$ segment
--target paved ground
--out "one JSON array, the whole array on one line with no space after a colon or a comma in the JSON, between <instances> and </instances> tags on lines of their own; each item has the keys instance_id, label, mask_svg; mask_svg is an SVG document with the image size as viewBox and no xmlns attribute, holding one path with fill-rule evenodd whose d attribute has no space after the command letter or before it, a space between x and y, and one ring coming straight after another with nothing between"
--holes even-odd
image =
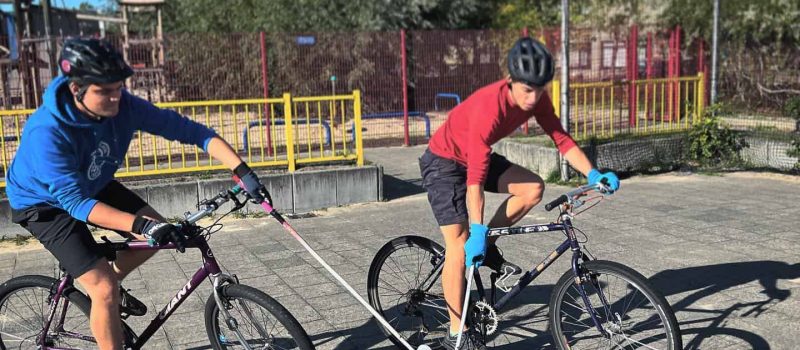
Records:
<instances>
[{"instance_id":1,"label":"paved ground","mask_svg":"<svg viewBox=\"0 0 800 350\"><path fill-rule=\"evenodd\" d=\"M620 193L577 218L575 223L589 235L588 247L597 257L627 264L650 278L676 309L687 349L795 349L800 320L800 204L800 179L786 176L743 173L720 176L672 174L624 179ZM359 304L334 282L303 248L269 217L228 221L223 231L212 237L211 246L219 260L244 283L260 288L276 298L298 318L320 349L345 349L390 348L390 344ZM441 241L425 198L419 187L416 159L423 148L367 149L369 160L386 165L388 201L320 211L318 216L292 220L292 224L330 264L364 295L368 268L375 253L389 239L408 234L417 234ZM551 348L546 319L546 299L557 278L569 267L562 258L513 303L500 326L505 336L523 335L526 339L495 346L499 349L526 349ZM153 309L160 309L199 267L199 254L192 252L185 254L161 253L131 276L124 284ZM156 336L150 348L198 349L209 348L201 313L210 288L203 285ZM18 249L7 248L0 255L0 279L32 273L53 275L54 263L47 252L33 247ZM510 261L534 265L558 243L560 235L513 236L500 243ZM550 221L553 216L537 207L524 222ZM567 187L549 186L545 198L554 198ZM495 208L503 197L489 195L487 208ZM131 326L141 332L146 322L138 318Z\"/></svg>"}]
</instances>

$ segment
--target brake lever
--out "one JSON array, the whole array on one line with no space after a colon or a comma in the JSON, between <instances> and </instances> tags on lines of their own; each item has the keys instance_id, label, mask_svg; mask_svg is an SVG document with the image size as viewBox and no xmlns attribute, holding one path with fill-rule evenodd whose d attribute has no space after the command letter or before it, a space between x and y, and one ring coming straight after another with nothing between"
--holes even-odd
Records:
<instances>
[{"instance_id":1,"label":"brake lever","mask_svg":"<svg viewBox=\"0 0 800 350\"><path fill-rule=\"evenodd\" d=\"M604 184L598 184L598 192L605 196L607 196L613 194L613 192L610 187Z\"/></svg>"},{"instance_id":2,"label":"brake lever","mask_svg":"<svg viewBox=\"0 0 800 350\"><path fill-rule=\"evenodd\" d=\"M234 206L232 210L238 210L244 207L248 201L250 196L246 193L245 194L245 200L241 201L239 200L238 196L232 193L230 195L230 199L234 202Z\"/></svg>"}]
</instances>

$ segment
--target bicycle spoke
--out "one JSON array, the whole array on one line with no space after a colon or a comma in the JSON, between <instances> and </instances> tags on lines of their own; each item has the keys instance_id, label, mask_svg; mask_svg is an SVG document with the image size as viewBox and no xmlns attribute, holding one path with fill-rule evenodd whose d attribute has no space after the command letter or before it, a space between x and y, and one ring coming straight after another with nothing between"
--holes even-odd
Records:
<instances>
[{"instance_id":1,"label":"bicycle spoke","mask_svg":"<svg viewBox=\"0 0 800 350\"><path fill-rule=\"evenodd\" d=\"M389 259L394 265L396 269L395 269L401 277L403 277L404 280L408 286L413 286L413 285L410 280L409 281L403 273L402 273L404 269L398 264L396 260L393 257Z\"/></svg>"},{"instance_id":2,"label":"bicycle spoke","mask_svg":"<svg viewBox=\"0 0 800 350\"><path fill-rule=\"evenodd\" d=\"M570 306L580 311L589 313L588 312L584 307L577 305L577 303L570 303L566 302L564 303L568 306Z\"/></svg>"},{"instance_id":3,"label":"bicycle spoke","mask_svg":"<svg viewBox=\"0 0 800 350\"><path fill-rule=\"evenodd\" d=\"M239 299L239 304L241 305L243 310L246 317L252 321L253 321L252 325L261 336L265 338L271 336L261 327L259 322L254 322L253 317L252 310L250 310L249 306L246 305L244 301L240 300Z\"/></svg>"},{"instance_id":4,"label":"bicycle spoke","mask_svg":"<svg viewBox=\"0 0 800 350\"><path fill-rule=\"evenodd\" d=\"M638 341L632 338L625 336L624 336L626 340L630 343L635 343L645 347L649 349L655 350L659 350L658 349Z\"/></svg>"},{"instance_id":5,"label":"bicycle spoke","mask_svg":"<svg viewBox=\"0 0 800 350\"><path fill-rule=\"evenodd\" d=\"M408 291L403 291L399 289L394 285L388 282L382 280L378 282L379 284L378 288L382 288L388 290L392 290L398 293L399 294L404 294Z\"/></svg>"}]
</instances>

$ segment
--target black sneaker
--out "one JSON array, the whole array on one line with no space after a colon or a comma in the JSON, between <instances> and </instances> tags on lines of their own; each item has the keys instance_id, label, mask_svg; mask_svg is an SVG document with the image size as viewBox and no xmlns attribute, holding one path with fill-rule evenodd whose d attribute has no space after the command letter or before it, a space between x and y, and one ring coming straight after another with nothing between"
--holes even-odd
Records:
<instances>
[{"instance_id":1,"label":"black sneaker","mask_svg":"<svg viewBox=\"0 0 800 350\"><path fill-rule=\"evenodd\" d=\"M129 291L120 285L121 300L120 298L120 312L124 317L131 316L144 316L147 312L147 306L127 292Z\"/></svg>"},{"instance_id":2,"label":"black sneaker","mask_svg":"<svg viewBox=\"0 0 800 350\"><path fill-rule=\"evenodd\" d=\"M450 335L449 332L441 339L440 344L440 348L448 350L485 350L487 349L484 343L478 338L481 338L471 332L467 331L462 336L461 343L458 349L455 348L456 343L457 339L457 335L455 336Z\"/></svg>"},{"instance_id":3,"label":"black sneaker","mask_svg":"<svg viewBox=\"0 0 800 350\"><path fill-rule=\"evenodd\" d=\"M487 244L486 257L484 260L483 265L488 267L502 275L517 275L522 273L522 269L518 266L504 259L498 247L494 244Z\"/></svg>"}]
</instances>

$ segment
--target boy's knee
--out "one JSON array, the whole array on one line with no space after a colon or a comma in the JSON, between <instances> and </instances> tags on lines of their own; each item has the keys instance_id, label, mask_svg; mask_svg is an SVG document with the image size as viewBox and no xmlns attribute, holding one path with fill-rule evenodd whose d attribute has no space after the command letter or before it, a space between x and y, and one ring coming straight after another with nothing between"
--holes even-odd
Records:
<instances>
[{"instance_id":1,"label":"boy's knee","mask_svg":"<svg viewBox=\"0 0 800 350\"><path fill-rule=\"evenodd\" d=\"M119 285L116 279L109 279L95 285L90 288L86 288L93 302L100 302L104 304L113 305L119 304L120 293L119 289Z\"/></svg>"},{"instance_id":2,"label":"boy's knee","mask_svg":"<svg viewBox=\"0 0 800 350\"><path fill-rule=\"evenodd\" d=\"M532 207L541 202L544 190L544 184L539 182L530 184L529 190L524 193L523 200L526 205Z\"/></svg>"},{"instance_id":3,"label":"boy's knee","mask_svg":"<svg viewBox=\"0 0 800 350\"><path fill-rule=\"evenodd\" d=\"M99 302L111 304L118 304L120 295L119 288L119 283L116 275L110 265L103 258L103 263L98 264L97 267L87 272L79 277L78 281L86 290L93 302Z\"/></svg>"}]
</instances>

